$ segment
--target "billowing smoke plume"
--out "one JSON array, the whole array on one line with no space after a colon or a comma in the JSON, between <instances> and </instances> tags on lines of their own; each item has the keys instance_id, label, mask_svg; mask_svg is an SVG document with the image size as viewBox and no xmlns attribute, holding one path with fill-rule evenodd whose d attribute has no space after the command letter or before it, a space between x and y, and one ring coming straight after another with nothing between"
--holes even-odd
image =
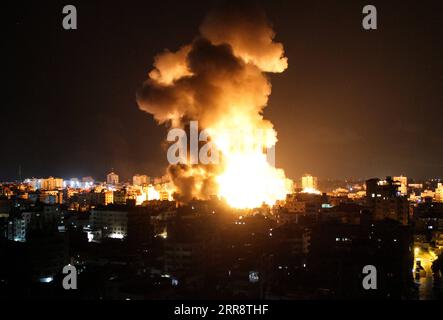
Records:
<instances>
[{"instance_id":1,"label":"billowing smoke plume","mask_svg":"<svg viewBox=\"0 0 443 320\"><path fill-rule=\"evenodd\" d=\"M277 138L272 123L263 118L262 112L267 103L272 88L266 76L267 72L278 73L283 72L288 66L282 45L273 41L275 35L263 11L255 7L232 5L216 10L207 16L200 28L200 35L190 44L183 46L176 52L166 51L155 57L154 68L137 94L137 101L140 109L152 114L160 124L185 127L189 120L198 120L200 129L210 128L210 132L242 128L246 130L261 129L271 133L266 137L268 147L275 145ZM177 165L170 167L168 171L177 189L177 198L185 201L195 197L205 199L217 193L217 184L215 180L221 168L196 165Z\"/></svg>"}]
</instances>

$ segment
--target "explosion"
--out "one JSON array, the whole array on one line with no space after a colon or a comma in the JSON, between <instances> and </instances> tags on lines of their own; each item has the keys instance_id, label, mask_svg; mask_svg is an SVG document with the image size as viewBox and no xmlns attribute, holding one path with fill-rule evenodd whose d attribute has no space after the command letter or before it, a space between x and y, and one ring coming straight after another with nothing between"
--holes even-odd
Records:
<instances>
[{"instance_id":1,"label":"explosion","mask_svg":"<svg viewBox=\"0 0 443 320\"><path fill-rule=\"evenodd\" d=\"M174 185L176 199L184 202L193 199L207 199L215 195L226 200L230 206L241 209L258 207L264 204L271 206L278 200L284 200L292 188L292 181L286 178L283 170L275 168L268 160L277 140L277 135L271 122L263 118L263 110L266 106L271 92L271 85L265 73L282 73L288 66L282 44L273 41L275 34L264 13L257 7L236 5L232 6L228 5L213 12L207 16L200 28L200 34L191 44L183 46L176 52L166 51L155 57L154 68L137 94L137 101L140 109L153 115L158 122L173 127L187 128L189 121L196 120L201 128L207 132L211 141L220 153L220 161L219 165L188 164L171 164L168 171Z\"/></svg>"}]
</instances>

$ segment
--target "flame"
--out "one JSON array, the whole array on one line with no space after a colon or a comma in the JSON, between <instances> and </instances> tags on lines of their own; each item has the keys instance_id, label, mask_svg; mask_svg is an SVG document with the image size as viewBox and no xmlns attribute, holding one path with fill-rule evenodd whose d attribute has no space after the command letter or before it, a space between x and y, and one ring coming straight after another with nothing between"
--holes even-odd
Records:
<instances>
[{"instance_id":1,"label":"flame","mask_svg":"<svg viewBox=\"0 0 443 320\"><path fill-rule=\"evenodd\" d=\"M153 185L149 185L147 189L147 198L149 201L154 200L160 200L160 193L155 189Z\"/></svg>"},{"instance_id":2,"label":"flame","mask_svg":"<svg viewBox=\"0 0 443 320\"><path fill-rule=\"evenodd\" d=\"M225 199L230 206L240 209L253 208L260 207L263 203L272 206L279 200L284 200L290 191L291 184L289 180L285 178L283 170L270 166L264 154L256 153L248 154L231 154L226 157L225 168L222 174L217 177L216 180L219 186L219 196Z\"/></svg>"},{"instance_id":3,"label":"flame","mask_svg":"<svg viewBox=\"0 0 443 320\"><path fill-rule=\"evenodd\" d=\"M218 186L218 196L226 201L232 207L239 209L257 208L265 204L272 207L278 200L285 200L287 194L292 192L292 181L286 178L283 170L275 168L268 160L266 151L273 147L277 140L275 130L271 128L264 130L255 127L254 123L247 117L236 116L234 120L221 118L218 122L217 130L212 128L208 130L213 138L215 146L220 149L223 169L215 179ZM230 126L240 128L227 130Z\"/></svg>"},{"instance_id":4,"label":"flame","mask_svg":"<svg viewBox=\"0 0 443 320\"><path fill-rule=\"evenodd\" d=\"M169 183L161 183L163 184L150 185L148 186L146 191L144 192L145 198L145 200L151 201L156 200L164 200L173 201L173 194L175 190L173 186Z\"/></svg>"}]
</instances>

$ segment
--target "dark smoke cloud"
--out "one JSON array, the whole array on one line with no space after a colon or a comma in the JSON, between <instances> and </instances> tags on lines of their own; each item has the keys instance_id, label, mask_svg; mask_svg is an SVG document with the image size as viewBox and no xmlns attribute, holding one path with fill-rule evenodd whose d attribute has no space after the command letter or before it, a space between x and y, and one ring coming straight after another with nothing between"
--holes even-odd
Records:
<instances>
[{"instance_id":1,"label":"dark smoke cloud","mask_svg":"<svg viewBox=\"0 0 443 320\"><path fill-rule=\"evenodd\" d=\"M149 113L161 124L184 127L187 120L198 120L200 129L237 129L245 124L252 128L274 130L271 123L263 118L262 113L272 89L265 72L283 72L287 67L287 60L284 56L283 45L272 41L275 35L263 11L252 5L230 3L222 7L218 8L207 16L200 29L200 34L191 44L184 46L176 52L166 51L155 57L154 68L149 74L148 78L137 93L137 101L140 109ZM215 177L220 168L197 166L180 165L169 167L168 172L177 190L177 198L184 201L194 198L205 199L216 193ZM275 144L277 134L273 134L270 144Z\"/></svg>"}]
</instances>

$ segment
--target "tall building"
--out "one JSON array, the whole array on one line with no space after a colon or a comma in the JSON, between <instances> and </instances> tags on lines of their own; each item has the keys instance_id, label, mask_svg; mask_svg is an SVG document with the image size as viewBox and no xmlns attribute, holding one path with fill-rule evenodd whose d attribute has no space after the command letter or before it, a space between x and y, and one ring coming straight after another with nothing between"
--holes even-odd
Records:
<instances>
[{"instance_id":1,"label":"tall building","mask_svg":"<svg viewBox=\"0 0 443 320\"><path fill-rule=\"evenodd\" d=\"M63 202L63 193L62 191L48 190L46 191L41 191L38 198L39 198L39 201L46 204L62 204Z\"/></svg>"},{"instance_id":2,"label":"tall building","mask_svg":"<svg viewBox=\"0 0 443 320\"><path fill-rule=\"evenodd\" d=\"M141 175L137 174L133 176L133 185L141 186L145 184L149 184L150 180L148 176L146 175Z\"/></svg>"},{"instance_id":3,"label":"tall building","mask_svg":"<svg viewBox=\"0 0 443 320\"><path fill-rule=\"evenodd\" d=\"M371 179L366 181L366 189L367 203L371 208L373 213L373 217L376 221L387 219L395 220L406 226L409 221L410 212L409 203L407 197L401 193L400 188L402 183L404 183L406 178L406 187L407 185L407 177L400 177L392 178L387 176L385 180L381 180L377 178ZM397 178L402 178L402 181L395 180Z\"/></svg>"},{"instance_id":4,"label":"tall building","mask_svg":"<svg viewBox=\"0 0 443 320\"><path fill-rule=\"evenodd\" d=\"M33 188L34 190L41 189L41 185L42 179L38 179L34 178L30 179L29 178L24 180L24 183L27 184Z\"/></svg>"},{"instance_id":5,"label":"tall building","mask_svg":"<svg viewBox=\"0 0 443 320\"><path fill-rule=\"evenodd\" d=\"M17 217L11 218L8 224L7 237L10 240L20 242L26 242L26 234L31 220L32 214L31 212L23 212Z\"/></svg>"},{"instance_id":6,"label":"tall building","mask_svg":"<svg viewBox=\"0 0 443 320\"><path fill-rule=\"evenodd\" d=\"M50 177L46 179L41 179L41 189L44 190L51 190L62 189L63 187L63 179L59 178Z\"/></svg>"},{"instance_id":7,"label":"tall building","mask_svg":"<svg viewBox=\"0 0 443 320\"><path fill-rule=\"evenodd\" d=\"M107 183L113 185L115 185L119 183L119 176L115 173L112 171L107 175Z\"/></svg>"},{"instance_id":8,"label":"tall building","mask_svg":"<svg viewBox=\"0 0 443 320\"><path fill-rule=\"evenodd\" d=\"M397 182L400 184L398 188L398 191L401 193L399 194L403 196L407 195L408 179L407 177L403 176L396 176L398 177L393 177L393 181Z\"/></svg>"},{"instance_id":9,"label":"tall building","mask_svg":"<svg viewBox=\"0 0 443 320\"><path fill-rule=\"evenodd\" d=\"M384 181L377 178L370 179L366 181L366 196L370 198L374 198L379 197L386 198L395 197L399 195L399 183L395 181L390 177L387 177Z\"/></svg>"},{"instance_id":10,"label":"tall building","mask_svg":"<svg viewBox=\"0 0 443 320\"><path fill-rule=\"evenodd\" d=\"M410 210L409 203L407 198L402 196L403 197L399 197L385 198L380 198L382 197L375 198L375 202L374 215L375 220L381 220L388 219L395 220L399 222L404 225L408 225L410 214Z\"/></svg>"},{"instance_id":11,"label":"tall building","mask_svg":"<svg viewBox=\"0 0 443 320\"><path fill-rule=\"evenodd\" d=\"M122 239L127 236L128 215L128 211L126 207L121 207L115 206L117 207L96 208L91 211L90 221L93 229L97 234L101 234L101 238L107 238ZM100 235L98 238L93 240L100 240Z\"/></svg>"},{"instance_id":12,"label":"tall building","mask_svg":"<svg viewBox=\"0 0 443 320\"><path fill-rule=\"evenodd\" d=\"M301 181L302 185L302 189L307 190L305 189L312 190L317 190L318 186L318 178L308 174L306 174L302 177Z\"/></svg>"},{"instance_id":13,"label":"tall building","mask_svg":"<svg viewBox=\"0 0 443 320\"><path fill-rule=\"evenodd\" d=\"M127 196L126 191L124 190L118 190L113 192L113 203L119 205L124 205L126 204Z\"/></svg>"},{"instance_id":14,"label":"tall building","mask_svg":"<svg viewBox=\"0 0 443 320\"><path fill-rule=\"evenodd\" d=\"M97 192L98 198L98 199L97 203L101 205L105 205L113 204L114 202L114 192L109 190L102 190L102 192L98 193Z\"/></svg>"}]
</instances>

